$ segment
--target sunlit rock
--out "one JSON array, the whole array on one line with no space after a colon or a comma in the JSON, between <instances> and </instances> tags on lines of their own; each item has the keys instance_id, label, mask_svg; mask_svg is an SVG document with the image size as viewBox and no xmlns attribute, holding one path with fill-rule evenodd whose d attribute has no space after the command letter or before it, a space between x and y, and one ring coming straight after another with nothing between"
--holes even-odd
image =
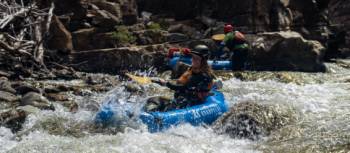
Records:
<instances>
[{"instance_id":1,"label":"sunlit rock","mask_svg":"<svg viewBox=\"0 0 350 153\"><path fill-rule=\"evenodd\" d=\"M267 33L258 34L258 38L252 43L252 48L250 54L251 61L253 62L253 69L264 70L287 70L321 72L325 72L326 68L323 62L323 58L325 51L325 49L322 44L317 41L313 41L305 40L299 33L293 32L271 32Z\"/></svg>"},{"instance_id":2,"label":"sunlit rock","mask_svg":"<svg viewBox=\"0 0 350 153\"><path fill-rule=\"evenodd\" d=\"M4 91L0 91L0 101L10 102L14 102L18 100L18 97L11 93Z\"/></svg>"},{"instance_id":3,"label":"sunlit rock","mask_svg":"<svg viewBox=\"0 0 350 153\"><path fill-rule=\"evenodd\" d=\"M30 105L36 107L40 108L41 109L49 109L53 110L55 109L53 105L46 99L48 98L46 98L40 94L34 92L30 92L28 93L22 97L20 104L22 106Z\"/></svg>"}]
</instances>

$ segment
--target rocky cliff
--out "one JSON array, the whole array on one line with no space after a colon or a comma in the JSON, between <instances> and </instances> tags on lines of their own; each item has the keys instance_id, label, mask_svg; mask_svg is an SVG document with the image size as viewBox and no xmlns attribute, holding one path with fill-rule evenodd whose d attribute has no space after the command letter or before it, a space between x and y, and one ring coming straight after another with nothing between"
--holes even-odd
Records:
<instances>
[{"instance_id":1,"label":"rocky cliff","mask_svg":"<svg viewBox=\"0 0 350 153\"><path fill-rule=\"evenodd\" d=\"M345 43L340 43L339 46L340 47L343 54L348 54L345 52L349 52L350 44L350 0L331 0L329 4L329 11L330 21L335 25L333 26L338 27L338 30L340 34L338 39L340 39L339 42L343 42Z\"/></svg>"}]
</instances>

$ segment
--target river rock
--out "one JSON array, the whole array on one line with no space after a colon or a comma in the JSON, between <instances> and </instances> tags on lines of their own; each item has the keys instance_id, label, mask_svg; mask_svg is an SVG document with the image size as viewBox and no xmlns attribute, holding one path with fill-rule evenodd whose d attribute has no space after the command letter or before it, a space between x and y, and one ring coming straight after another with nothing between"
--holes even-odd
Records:
<instances>
[{"instance_id":1,"label":"river rock","mask_svg":"<svg viewBox=\"0 0 350 153\"><path fill-rule=\"evenodd\" d=\"M28 93L22 97L20 104L22 106L30 105L36 107L37 107L41 109L49 109L53 110L55 109L54 107L45 97L38 93L32 92L30 92Z\"/></svg>"},{"instance_id":2,"label":"river rock","mask_svg":"<svg viewBox=\"0 0 350 153\"><path fill-rule=\"evenodd\" d=\"M69 100L69 96L67 94L59 93L61 94L57 93L47 93L49 94L45 94L45 98L46 96L49 100L54 101L67 101Z\"/></svg>"},{"instance_id":3,"label":"river rock","mask_svg":"<svg viewBox=\"0 0 350 153\"><path fill-rule=\"evenodd\" d=\"M0 70L0 77L10 77L12 75L10 73L6 72ZM0 61L2 61L1 58Z\"/></svg>"},{"instance_id":4,"label":"river rock","mask_svg":"<svg viewBox=\"0 0 350 153\"><path fill-rule=\"evenodd\" d=\"M0 80L0 91L4 91L12 93L16 93L16 90L12 88L11 84L8 80L7 78L3 77L1 77Z\"/></svg>"},{"instance_id":5,"label":"river rock","mask_svg":"<svg viewBox=\"0 0 350 153\"><path fill-rule=\"evenodd\" d=\"M169 33L167 36L166 40L169 42L181 42L189 40L188 36L185 35L181 33Z\"/></svg>"},{"instance_id":6,"label":"river rock","mask_svg":"<svg viewBox=\"0 0 350 153\"><path fill-rule=\"evenodd\" d=\"M264 105L252 102L243 102L234 105L230 110L221 117L213 124L213 128L217 133L222 134L227 134L231 137L236 138L248 138L254 140L261 138L261 136L267 136L272 132L291 123L293 123L296 119L295 112L291 109L283 106L277 105Z\"/></svg>"},{"instance_id":7,"label":"river rock","mask_svg":"<svg viewBox=\"0 0 350 153\"><path fill-rule=\"evenodd\" d=\"M2 110L0 113L0 123L6 127L11 129L13 131L11 132L16 132L20 130L22 128L22 124L23 124L27 115L28 114L24 111L20 109L10 109L8 110Z\"/></svg>"},{"instance_id":8,"label":"river rock","mask_svg":"<svg viewBox=\"0 0 350 153\"><path fill-rule=\"evenodd\" d=\"M79 75L77 75L75 70L71 68L67 69L65 69L55 70L53 71L56 76L56 78L64 79L68 80L75 79L79 78Z\"/></svg>"},{"instance_id":9,"label":"river rock","mask_svg":"<svg viewBox=\"0 0 350 153\"><path fill-rule=\"evenodd\" d=\"M23 95L24 95L29 92L33 92L40 93L40 90L32 85L28 83L24 82L16 82L12 84L12 87L14 87L16 91L16 94Z\"/></svg>"},{"instance_id":10,"label":"river rock","mask_svg":"<svg viewBox=\"0 0 350 153\"><path fill-rule=\"evenodd\" d=\"M122 16L121 8L120 4L114 2L104 1L97 1L92 3L96 4L95 5L99 7L99 9L108 11L109 12L119 19L121 20Z\"/></svg>"},{"instance_id":11,"label":"river rock","mask_svg":"<svg viewBox=\"0 0 350 153\"><path fill-rule=\"evenodd\" d=\"M0 101L10 102L14 102L18 100L18 97L11 93L4 91L0 91Z\"/></svg>"},{"instance_id":12,"label":"river rock","mask_svg":"<svg viewBox=\"0 0 350 153\"><path fill-rule=\"evenodd\" d=\"M254 62L255 69L262 70L292 70L314 72L323 72L326 70L325 66L323 62L323 58L325 51L323 45L316 41L312 41L306 40L298 33L294 32L272 32L266 33L259 34L252 44L252 49L250 53L251 60Z\"/></svg>"}]
</instances>

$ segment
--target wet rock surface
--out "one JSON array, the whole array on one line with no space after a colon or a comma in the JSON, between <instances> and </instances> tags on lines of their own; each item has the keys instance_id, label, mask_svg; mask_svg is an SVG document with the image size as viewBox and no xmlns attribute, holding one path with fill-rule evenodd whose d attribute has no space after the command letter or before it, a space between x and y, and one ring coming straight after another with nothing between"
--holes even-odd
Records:
<instances>
[{"instance_id":1,"label":"wet rock surface","mask_svg":"<svg viewBox=\"0 0 350 153\"><path fill-rule=\"evenodd\" d=\"M123 70L129 70L144 69L148 68L152 66L156 66L160 68L167 65L166 64L165 54L164 50L158 49L154 50L152 46L144 48L140 47L129 47L110 49L104 49L85 52L81 52L73 54L76 63L83 63L76 67L79 70L91 72L96 72L117 73ZM165 48L160 45L159 48ZM151 51L146 51L149 49Z\"/></svg>"},{"instance_id":2,"label":"wet rock surface","mask_svg":"<svg viewBox=\"0 0 350 153\"><path fill-rule=\"evenodd\" d=\"M262 136L266 136L270 134L276 130L294 122L296 119L295 112L292 110L287 110L289 109L282 106L272 105L271 106L263 105L257 103L251 102L243 102L234 105L231 109L216 121L213 126L214 130L219 134L227 134L234 138L246 138L254 140L260 139Z\"/></svg>"},{"instance_id":3,"label":"wet rock surface","mask_svg":"<svg viewBox=\"0 0 350 153\"><path fill-rule=\"evenodd\" d=\"M40 108L41 109L49 109L54 110L54 108L52 104L47 100L47 98L38 93L32 92L28 92L30 93L25 94L21 100L20 105L23 106L29 105Z\"/></svg>"}]
</instances>

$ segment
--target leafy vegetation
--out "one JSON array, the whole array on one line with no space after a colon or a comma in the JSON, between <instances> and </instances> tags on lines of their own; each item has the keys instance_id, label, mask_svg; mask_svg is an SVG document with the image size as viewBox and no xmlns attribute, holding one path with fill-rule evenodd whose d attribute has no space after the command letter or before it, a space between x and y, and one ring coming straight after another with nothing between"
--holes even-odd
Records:
<instances>
[{"instance_id":1,"label":"leafy vegetation","mask_svg":"<svg viewBox=\"0 0 350 153\"><path fill-rule=\"evenodd\" d=\"M136 37L132 35L132 33L128 30L126 26L117 26L115 31L112 33L112 38L116 40L119 43L123 44L128 43L130 44L135 42L136 41Z\"/></svg>"},{"instance_id":2,"label":"leafy vegetation","mask_svg":"<svg viewBox=\"0 0 350 153\"><path fill-rule=\"evenodd\" d=\"M161 30L161 25L159 23L151 22L151 23L147 25L147 29L154 30Z\"/></svg>"}]
</instances>

